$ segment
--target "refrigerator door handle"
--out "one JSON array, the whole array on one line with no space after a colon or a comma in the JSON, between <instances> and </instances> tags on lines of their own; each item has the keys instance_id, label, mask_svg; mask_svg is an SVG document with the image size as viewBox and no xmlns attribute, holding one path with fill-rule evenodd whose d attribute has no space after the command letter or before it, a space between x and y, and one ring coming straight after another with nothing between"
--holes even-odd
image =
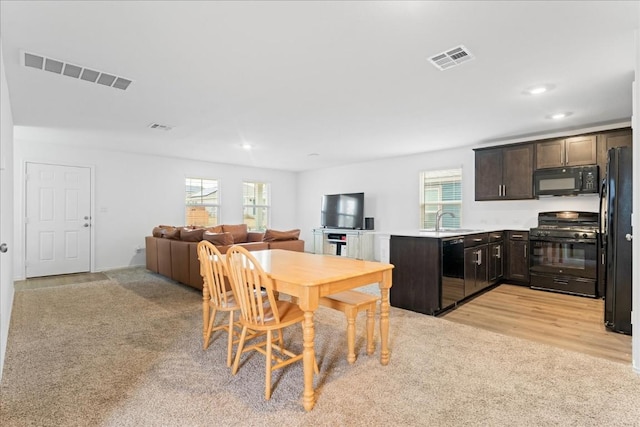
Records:
<instances>
[{"instance_id":1,"label":"refrigerator door handle","mask_svg":"<svg viewBox=\"0 0 640 427\"><path fill-rule=\"evenodd\" d=\"M599 216L599 231L601 246L603 246L606 239L607 228L607 224L605 203L607 203L607 189L606 185L607 179L603 178L601 185L600 195Z\"/></svg>"}]
</instances>

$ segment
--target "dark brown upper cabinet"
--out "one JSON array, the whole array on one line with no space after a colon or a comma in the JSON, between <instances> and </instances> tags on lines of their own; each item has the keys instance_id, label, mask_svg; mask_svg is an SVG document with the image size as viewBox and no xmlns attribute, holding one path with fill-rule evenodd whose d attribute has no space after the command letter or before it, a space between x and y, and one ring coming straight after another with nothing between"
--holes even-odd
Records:
<instances>
[{"instance_id":1,"label":"dark brown upper cabinet","mask_svg":"<svg viewBox=\"0 0 640 427\"><path fill-rule=\"evenodd\" d=\"M607 153L609 149L620 147L632 147L632 128L626 128L624 129L620 129L604 132L597 135L598 146L597 155L597 163L599 167L600 178L605 177L607 160Z\"/></svg>"},{"instance_id":2,"label":"dark brown upper cabinet","mask_svg":"<svg viewBox=\"0 0 640 427\"><path fill-rule=\"evenodd\" d=\"M533 199L533 184L534 144L518 144L512 145L475 150L475 201L490 200L506 200Z\"/></svg>"},{"instance_id":3,"label":"dark brown upper cabinet","mask_svg":"<svg viewBox=\"0 0 640 427\"><path fill-rule=\"evenodd\" d=\"M596 135L586 135L567 138L543 141L535 143L536 149L536 169L571 166L593 165L597 163L597 142Z\"/></svg>"}]
</instances>

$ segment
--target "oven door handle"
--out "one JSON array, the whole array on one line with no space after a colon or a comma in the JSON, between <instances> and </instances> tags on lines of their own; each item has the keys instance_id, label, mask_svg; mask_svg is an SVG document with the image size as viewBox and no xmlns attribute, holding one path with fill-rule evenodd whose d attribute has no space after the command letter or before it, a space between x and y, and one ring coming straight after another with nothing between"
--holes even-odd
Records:
<instances>
[{"instance_id":1,"label":"oven door handle","mask_svg":"<svg viewBox=\"0 0 640 427\"><path fill-rule=\"evenodd\" d=\"M597 245L597 239L583 239L567 238L545 237L530 237L530 241L546 242L559 243L577 243L592 244Z\"/></svg>"}]
</instances>

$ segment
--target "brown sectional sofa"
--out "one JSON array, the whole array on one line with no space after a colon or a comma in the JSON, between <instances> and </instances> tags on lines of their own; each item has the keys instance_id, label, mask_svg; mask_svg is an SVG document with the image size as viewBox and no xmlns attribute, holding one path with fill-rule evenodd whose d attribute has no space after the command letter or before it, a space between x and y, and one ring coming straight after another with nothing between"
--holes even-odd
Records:
<instances>
[{"instance_id":1,"label":"brown sectional sofa","mask_svg":"<svg viewBox=\"0 0 640 427\"><path fill-rule=\"evenodd\" d=\"M224 233L225 225L215 227L212 231L205 233L198 239L196 229L189 227L181 227L161 226L154 228L154 235L145 237L146 249L146 268L151 271L157 273L194 288L201 290L203 285L197 253L197 243L204 238L213 242L221 253L225 254L232 244L220 245L221 242L229 243L229 236L219 236L223 234L233 234L233 244L239 245L251 251L269 249L281 249L304 252L304 241L296 238L300 230L292 230L284 233L268 229L265 233L246 231L246 224L225 226L228 231Z\"/></svg>"}]
</instances>

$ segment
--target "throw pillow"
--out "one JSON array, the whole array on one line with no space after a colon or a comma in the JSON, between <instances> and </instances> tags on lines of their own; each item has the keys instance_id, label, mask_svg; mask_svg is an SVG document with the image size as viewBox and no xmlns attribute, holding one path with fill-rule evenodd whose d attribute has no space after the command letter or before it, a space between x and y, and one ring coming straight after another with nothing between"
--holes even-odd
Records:
<instances>
[{"instance_id":1,"label":"throw pillow","mask_svg":"<svg viewBox=\"0 0 640 427\"><path fill-rule=\"evenodd\" d=\"M180 233L180 238L182 241L193 242L198 242L202 240L202 237L205 230L202 228L191 229L189 228L183 228Z\"/></svg>"},{"instance_id":2,"label":"throw pillow","mask_svg":"<svg viewBox=\"0 0 640 427\"><path fill-rule=\"evenodd\" d=\"M206 228L205 231L211 232L214 233L221 233L223 232L222 225L217 225L215 226Z\"/></svg>"},{"instance_id":3,"label":"throw pillow","mask_svg":"<svg viewBox=\"0 0 640 427\"><path fill-rule=\"evenodd\" d=\"M207 240L217 246L226 246L234 244L234 239L232 234L227 232L228 233L214 233L207 231L202 234L203 240Z\"/></svg>"},{"instance_id":4,"label":"throw pillow","mask_svg":"<svg viewBox=\"0 0 640 427\"><path fill-rule=\"evenodd\" d=\"M287 231L281 231L266 229L263 239L264 242L281 241L294 240L298 240L300 232L299 228Z\"/></svg>"},{"instance_id":5,"label":"throw pillow","mask_svg":"<svg viewBox=\"0 0 640 427\"><path fill-rule=\"evenodd\" d=\"M223 232L230 232L233 236L234 243L247 243L247 237L248 229L246 224L228 225L222 224Z\"/></svg>"},{"instance_id":6,"label":"throw pillow","mask_svg":"<svg viewBox=\"0 0 640 427\"><path fill-rule=\"evenodd\" d=\"M152 235L153 237L162 238L164 233L163 230L165 230L161 227L154 227L152 233Z\"/></svg>"}]
</instances>

